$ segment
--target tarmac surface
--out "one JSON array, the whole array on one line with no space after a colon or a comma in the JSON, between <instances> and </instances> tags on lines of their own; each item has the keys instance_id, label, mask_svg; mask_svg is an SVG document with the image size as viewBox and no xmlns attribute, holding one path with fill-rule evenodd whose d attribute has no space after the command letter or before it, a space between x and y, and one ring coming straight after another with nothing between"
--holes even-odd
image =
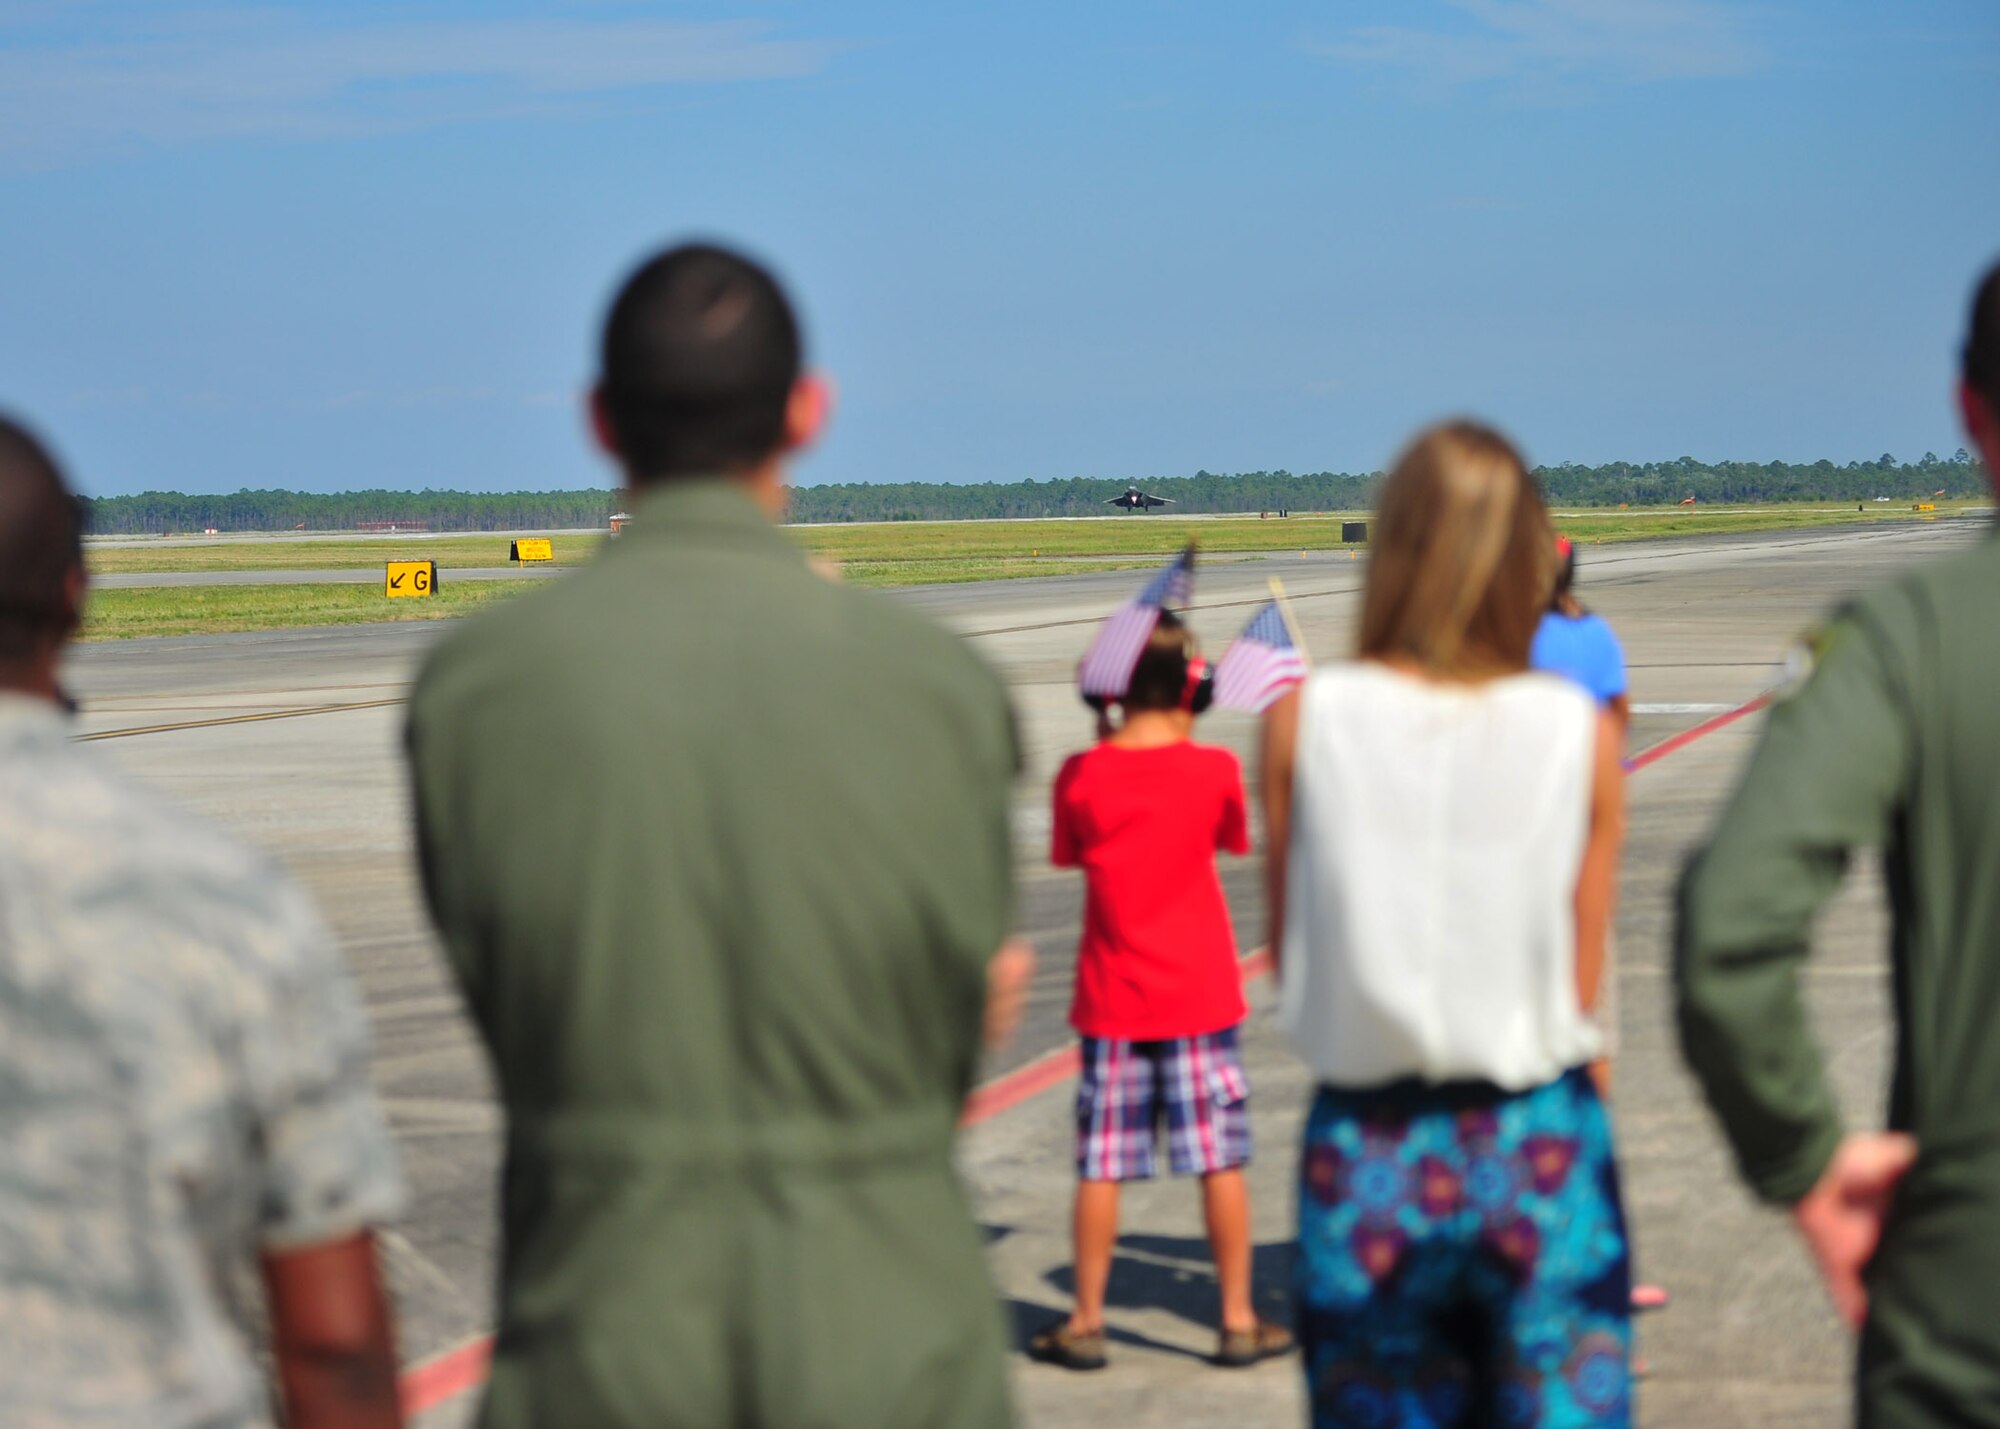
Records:
<instances>
[{"instance_id":1,"label":"tarmac surface","mask_svg":"<svg viewBox=\"0 0 2000 1429\"><path fill-rule=\"evenodd\" d=\"M401 1144L413 1200L387 1243L406 1361L427 1361L487 1329L499 1121L482 1058L439 963L415 887L399 739L403 690L441 626L424 623L102 643L76 649L67 674L83 706L79 729L135 773L285 860L317 894L361 981L375 1025L377 1083ZM1850 1354L1782 1217L1754 1207L1736 1183L1672 1044L1666 991L1671 882L1716 813L1761 722L1748 717L1697 740L1635 774L1618 927L1623 1003L1616 1112L1641 1276L1665 1284L1675 1303L1642 1323L1641 1423L1702 1429L1842 1422ZM1620 630L1632 671L1633 750L1645 750L1777 684L1788 644L1843 597L1975 540L1986 526L1962 519L1914 528L1802 531L1583 549L1579 591ZM1211 1368L1214 1298L1193 1187L1163 1180L1131 1191L1113 1290L1114 1367L1078 1377L1021 1362L1015 1380L1026 1425L1299 1423L1302 1391L1295 1361L1229 1374ZM1070 681L1093 625L1143 578L1126 571L898 592L963 634L1007 676L1028 759L1017 802L1021 928L1037 945L1042 962L1022 1035L986 1069L997 1077L1069 1045L1064 1018L1082 893L1078 876L1046 867L1047 789L1062 758L1088 741L1091 722ZM1000 1292L1024 1333L1065 1307L1071 1095L1066 1082L986 1119L965 1134L960 1152ZM1854 1120L1879 1118L1889 1049L1880 886L1866 866L1822 923L1810 988L1831 1071ZM1199 575L1192 624L1215 654L1282 576L1311 650L1323 660L1346 651L1364 567L1342 553L1219 563ZM1246 1037L1261 1154L1253 1174L1260 1291L1282 1315L1293 1141L1310 1087L1263 1013L1267 979ZM1260 875L1255 858L1225 862L1225 883L1243 947L1262 942ZM1202 737L1253 758L1251 719L1221 712L1203 721ZM424 1416L427 1427L464 1423L476 1396L465 1395Z\"/></svg>"}]
</instances>

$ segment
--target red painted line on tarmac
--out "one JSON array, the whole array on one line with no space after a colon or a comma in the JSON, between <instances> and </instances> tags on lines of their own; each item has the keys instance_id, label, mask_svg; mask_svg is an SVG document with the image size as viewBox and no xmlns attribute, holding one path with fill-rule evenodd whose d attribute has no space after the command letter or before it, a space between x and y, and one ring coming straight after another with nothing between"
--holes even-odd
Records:
<instances>
[{"instance_id":1,"label":"red painted line on tarmac","mask_svg":"<svg viewBox=\"0 0 2000 1429\"><path fill-rule=\"evenodd\" d=\"M1067 1080L1080 1069L1080 1051L1074 1044L1044 1055L973 1089L966 1101L959 1122L961 1129L976 1126Z\"/></svg>"},{"instance_id":2,"label":"red painted line on tarmac","mask_svg":"<svg viewBox=\"0 0 2000 1429\"><path fill-rule=\"evenodd\" d=\"M493 1337L485 1334L407 1369L399 1381L404 1412L411 1419L477 1388L486 1379L493 1352ZM1073 1045L1046 1054L975 1088L967 1098L959 1123L961 1128L975 1127L1069 1080L1080 1068L1080 1052ZM1712 717L1627 759L1627 770L1639 770L1770 704L1768 693L1724 714ZM1241 960L1245 982L1269 975L1275 965L1268 948L1255 949Z\"/></svg>"},{"instance_id":3,"label":"red painted line on tarmac","mask_svg":"<svg viewBox=\"0 0 2000 1429\"><path fill-rule=\"evenodd\" d=\"M404 1371L398 1383L404 1416L413 1419L479 1386L487 1376L493 1350L493 1337L489 1334L479 1336L432 1358L421 1362Z\"/></svg>"},{"instance_id":4,"label":"red painted line on tarmac","mask_svg":"<svg viewBox=\"0 0 2000 1429\"><path fill-rule=\"evenodd\" d=\"M1767 692L1734 709L1712 717L1634 755L1624 761L1628 772L1637 771L1661 760L1694 742L1768 706L1773 696Z\"/></svg>"}]
</instances>

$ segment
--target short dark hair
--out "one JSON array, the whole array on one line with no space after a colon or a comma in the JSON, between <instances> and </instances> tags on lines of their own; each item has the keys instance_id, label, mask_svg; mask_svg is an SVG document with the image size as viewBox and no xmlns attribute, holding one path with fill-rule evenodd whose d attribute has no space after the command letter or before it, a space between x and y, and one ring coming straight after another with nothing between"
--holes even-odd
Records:
<instances>
[{"instance_id":1,"label":"short dark hair","mask_svg":"<svg viewBox=\"0 0 2000 1429\"><path fill-rule=\"evenodd\" d=\"M1193 634L1173 612L1163 610L1137 660L1122 702L1127 713L1138 711L1175 710L1181 708L1186 697L1189 666L1195 654Z\"/></svg>"},{"instance_id":2,"label":"short dark hair","mask_svg":"<svg viewBox=\"0 0 2000 1429\"><path fill-rule=\"evenodd\" d=\"M628 476L634 483L742 470L768 459L782 444L787 400L802 368L802 340L793 309L773 275L749 259L716 246L689 243L655 255L628 279L613 302L603 332L599 391L604 413Z\"/></svg>"},{"instance_id":3,"label":"short dark hair","mask_svg":"<svg viewBox=\"0 0 2000 1429\"><path fill-rule=\"evenodd\" d=\"M0 414L0 665L17 664L32 657L52 638L66 637L78 615L68 598L67 583L82 564L83 514L49 451L26 427Z\"/></svg>"},{"instance_id":4,"label":"short dark hair","mask_svg":"<svg viewBox=\"0 0 2000 1429\"><path fill-rule=\"evenodd\" d=\"M1964 379L2000 418L2000 262L1996 262L1987 272L1975 292L1962 359Z\"/></svg>"}]
</instances>

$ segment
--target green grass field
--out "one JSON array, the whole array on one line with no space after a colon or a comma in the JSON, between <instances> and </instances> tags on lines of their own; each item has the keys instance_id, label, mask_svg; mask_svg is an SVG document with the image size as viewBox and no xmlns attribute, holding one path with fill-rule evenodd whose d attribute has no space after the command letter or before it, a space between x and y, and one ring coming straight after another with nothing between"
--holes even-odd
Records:
<instances>
[{"instance_id":1,"label":"green grass field","mask_svg":"<svg viewBox=\"0 0 2000 1429\"><path fill-rule=\"evenodd\" d=\"M391 560L434 560L440 569L507 566L509 538L474 535L401 541L385 539L301 539L281 537L201 544L165 537L137 546L109 547L87 543L86 560L92 573L157 573L335 569L379 566ZM596 553L603 536L553 536L554 565L584 564Z\"/></svg>"},{"instance_id":2,"label":"green grass field","mask_svg":"<svg viewBox=\"0 0 2000 1429\"><path fill-rule=\"evenodd\" d=\"M316 626L448 618L461 615L544 583L530 579L442 582L433 597L389 600L376 585L329 584L173 587L93 591L89 597L81 640L106 640L153 636L224 633Z\"/></svg>"},{"instance_id":3,"label":"green grass field","mask_svg":"<svg viewBox=\"0 0 2000 1429\"><path fill-rule=\"evenodd\" d=\"M1164 557L1194 540L1202 551L1217 555L1339 548L1342 521L1367 519L1367 513L1352 512L1274 519L1140 516L1072 521L894 523L851 527L794 527L791 532L818 557L841 564L851 577L867 584L899 585L1040 575L1115 567L1141 557ZM1951 518L1974 502L1940 503L1937 513L1916 513L1904 506L1870 506L1864 511L1823 504L1742 508L1644 508L1557 512L1557 528L1583 543Z\"/></svg>"},{"instance_id":4,"label":"green grass field","mask_svg":"<svg viewBox=\"0 0 2000 1429\"><path fill-rule=\"evenodd\" d=\"M787 529L813 556L836 565L856 584L883 588L1143 568L1192 541L1212 556L1338 548L1341 520L1364 519L1366 513L1335 513L1278 519L1139 516L1084 520L889 523L863 526L800 526ZM449 617L528 588L534 580L446 582L433 600L390 601L374 586L328 585L186 587L100 591L92 599L83 638L98 639ZM389 559L430 558L443 570L505 565L506 539L464 535L417 541L275 539L202 546L170 543L88 551L93 572L177 572L378 568ZM1581 543L1953 519L1976 503L1940 502L1936 513L1914 513L1907 503L1854 508L1823 504L1742 508L1640 508L1556 512L1557 527ZM579 565L594 555L603 537L554 537L557 565Z\"/></svg>"}]
</instances>

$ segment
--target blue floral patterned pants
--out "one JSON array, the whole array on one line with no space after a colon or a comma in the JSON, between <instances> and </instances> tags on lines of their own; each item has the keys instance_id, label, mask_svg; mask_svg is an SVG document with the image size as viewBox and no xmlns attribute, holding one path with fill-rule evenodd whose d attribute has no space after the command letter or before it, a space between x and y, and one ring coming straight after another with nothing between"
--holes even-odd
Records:
<instances>
[{"instance_id":1,"label":"blue floral patterned pants","mask_svg":"<svg viewBox=\"0 0 2000 1429\"><path fill-rule=\"evenodd\" d=\"M1629 1254L1608 1118L1587 1076L1580 1070L1518 1095L1479 1085L1430 1086L1412 1082L1358 1092L1321 1088L1308 1120L1302 1153L1295 1297L1315 1429L1514 1429L1619 1429L1630 1424Z\"/></svg>"}]
</instances>

